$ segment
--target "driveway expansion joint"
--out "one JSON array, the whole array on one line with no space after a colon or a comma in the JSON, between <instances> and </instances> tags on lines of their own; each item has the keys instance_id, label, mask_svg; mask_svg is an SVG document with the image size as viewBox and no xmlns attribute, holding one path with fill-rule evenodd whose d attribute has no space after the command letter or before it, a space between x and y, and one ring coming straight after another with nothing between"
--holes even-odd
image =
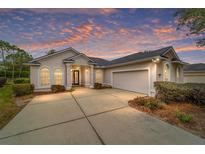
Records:
<instances>
[{"instance_id":1,"label":"driveway expansion joint","mask_svg":"<svg viewBox=\"0 0 205 154\"><path fill-rule=\"evenodd\" d=\"M57 123L56 123L49 125L37 128L25 131L21 132L11 135L3 137L0 137L0 140L2 140L12 137L19 136L20 135L29 133L35 131L47 128L60 125L63 124L75 121L78 120L83 119L86 117L82 117L78 118L70 120Z\"/></svg>"},{"instance_id":2,"label":"driveway expansion joint","mask_svg":"<svg viewBox=\"0 0 205 154\"><path fill-rule=\"evenodd\" d=\"M71 96L72 96L76 103L79 107L81 111L84 115L90 125L97 136L102 145L105 145L105 143L98 133L97 131L90 121L82 108L76 99L71 92Z\"/></svg>"},{"instance_id":3,"label":"driveway expansion joint","mask_svg":"<svg viewBox=\"0 0 205 154\"><path fill-rule=\"evenodd\" d=\"M122 109L129 107L130 106L125 106L121 107L109 110L97 113L89 115L86 117L90 117L102 114L114 111Z\"/></svg>"}]
</instances>

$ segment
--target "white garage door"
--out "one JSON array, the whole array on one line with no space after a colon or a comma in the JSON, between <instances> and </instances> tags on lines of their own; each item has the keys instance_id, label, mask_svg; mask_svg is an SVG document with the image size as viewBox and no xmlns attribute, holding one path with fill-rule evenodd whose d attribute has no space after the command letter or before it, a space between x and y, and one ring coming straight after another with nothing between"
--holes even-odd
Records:
<instances>
[{"instance_id":1,"label":"white garage door","mask_svg":"<svg viewBox=\"0 0 205 154\"><path fill-rule=\"evenodd\" d=\"M113 87L116 88L132 91L136 92L145 93L143 94L148 94L148 71L146 70L142 70L140 71L133 71L117 72L113 72Z\"/></svg>"}]
</instances>

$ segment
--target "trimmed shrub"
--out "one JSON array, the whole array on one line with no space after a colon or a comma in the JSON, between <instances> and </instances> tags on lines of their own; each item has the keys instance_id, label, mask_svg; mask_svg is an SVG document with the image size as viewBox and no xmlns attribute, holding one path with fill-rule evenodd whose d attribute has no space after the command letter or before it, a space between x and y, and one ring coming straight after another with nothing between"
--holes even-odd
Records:
<instances>
[{"instance_id":1,"label":"trimmed shrub","mask_svg":"<svg viewBox=\"0 0 205 154\"><path fill-rule=\"evenodd\" d=\"M112 86L111 85L103 84L102 87L105 88L112 88Z\"/></svg>"},{"instance_id":2,"label":"trimmed shrub","mask_svg":"<svg viewBox=\"0 0 205 154\"><path fill-rule=\"evenodd\" d=\"M94 86L95 89L102 89L103 88L101 83L95 83Z\"/></svg>"},{"instance_id":3,"label":"trimmed shrub","mask_svg":"<svg viewBox=\"0 0 205 154\"><path fill-rule=\"evenodd\" d=\"M51 89L53 93L61 92L65 91L65 87L62 85L53 85L52 84Z\"/></svg>"},{"instance_id":4,"label":"trimmed shrub","mask_svg":"<svg viewBox=\"0 0 205 154\"><path fill-rule=\"evenodd\" d=\"M14 84L13 87L13 91L15 96L22 96L30 94L32 94L34 89L34 85L32 84Z\"/></svg>"},{"instance_id":5,"label":"trimmed shrub","mask_svg":"<svg viewBox=\"0 0 205 154\"><path fill-rule=\"evenodd\" d=\"M151 97L138 97L134 99L134 103L139 106L143 106L150 109L151 110L161 109L165 106L165 102L164 104L161 100Z\"/></svg>"},{"instance_id":6,"label":"trimmed shrub","mask_svg":"<svg viewBox=\"0 0 205 154\"><path fill-rule=\"evenodd\" d=\"M30 83L30 79L28 78L18 78L14 80L14 83L17 84L26 83Z\"/></svg>"},{"instance_id":7,"label":"trimmed shrub","mask_svg":"<svg viewBox=\"0 0 205 154\"><path fill-rule=\"evenodd\" d=\"M17 78L19 77L19 73L20 75L20 77L27 78L29 78L29 76L30 72L28 71L23 71L20 73L20 71L14 71L14 77ZM12 71L7 71L6 74L7 79L8 78L12 78ZM4 76L4 71L2 70L0 70L0 76Z\"/></svg>"},{"instance_id":8,"label":"trimmed shrub","mask_svg":"<svg viewBox=\"0 0 205 154\"><path fill-rule=\"evenodd\" d=\"M175 112L176 117L181 121L181 122L186 123L190 122L193 118L192 116L183 112L181 112L181 111L177 109Z\"/></svg>"},{"instance_id":9,"label":"trimmed shrub","mask_svg":"<svg viewBox=\"0 0 205 154\"><path fill-rule=\"evenodd\" d=\"M193 103L199 105L205 105L205 84L189 83L182 84L182 83L164 82L155 82L154 85L156 89L156 98L157 98L167 103L172 102L188 102Z\"/></svg>"},{"instance_id":10,"label":"trimmed shrub","mask_svg":"<svg viewBox=\"0 0 205 154\"><path fill-rule=\"evenodd\" d=\"M4 87L2 86L6 83L7 79L4 77L0 77L0 87Z\"/></svg>"}]
</instances>

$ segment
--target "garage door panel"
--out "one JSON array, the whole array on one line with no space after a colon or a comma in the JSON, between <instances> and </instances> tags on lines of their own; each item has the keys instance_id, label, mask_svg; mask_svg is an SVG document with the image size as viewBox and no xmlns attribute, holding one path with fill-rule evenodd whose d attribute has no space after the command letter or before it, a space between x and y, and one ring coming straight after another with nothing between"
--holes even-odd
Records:
<instances>
[{"instance_id":1,"label":"garage door panel","mask_svg":"<svg viewBox=\"0 0 205 154\"><path fill-rule=\"evenodd\" d=\"M132 91L143 93L147 94L148 92L148 72L147 70L143 70L141 71L134 71L118 72L114 72L113 75L113 87L116 88Z\"/></svg>"}]
</instances>

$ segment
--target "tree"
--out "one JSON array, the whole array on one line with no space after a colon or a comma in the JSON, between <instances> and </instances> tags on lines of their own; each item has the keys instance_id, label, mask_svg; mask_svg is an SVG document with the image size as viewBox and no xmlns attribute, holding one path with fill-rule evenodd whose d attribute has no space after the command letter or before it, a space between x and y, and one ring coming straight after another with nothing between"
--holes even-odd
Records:
<instances>
[{"instance_id":1,"label":"tree","mask_svg":"<svg viewBox=\"0 0 205 154\"><path fill-rule=\"evenodd\" d=\"M23 64L33 59L33 57L25 51L24 50L19 48L15 46L13 46L14 48L13 47L14 51L13 49L14 52L11 53L6 56L7 63L8 69L9 67L11 71L12 70L12 77L14 77L14 73L15 71L13 70L17 70L19 72L18 77L21 77L22 70L29 70L29 67L24 65ZM13 60L16 63L12 63ZM11 67L12 65L12 68Z\"/></svg>"},{"instance_id":2,"label":"tree","mask_svg":"<svg viewBox=\"0 0 205 154\"><path fill-rule=\"evenodd\" d=\"M54 49L52 49L48 51L47 54L48 55L52 54L56 52Z\"/></svg>"},{"instance_id":3,"label":"tree","mask_svg":"<svg viewBox=\"0 0 205 154\"><path fill-rule=\"evenodd\" d=\"M22 49L18 49L20 50L17 50L16 56L16 60L19 66L19 77L21 77L22 70L25 69L29 69L29 67L28 66L24 66L23 64L33 59L33 57L25 51Z\"/></svg>"},{"instance_id":4,"label":"tree","mask_svg":"<svg viewBox=\"0 0 205 154\"><path fill-rule=\"evenodd\" d=\"M178 23L178 30L185 26L186 27L188 27L189 31L190 32L186 35L197 35L198 37L198 39L196 41L197 46L205 46L205 9L203 8L201 9L195 8L193 9L180 9L180 10L176 12L175 16L177 17Z\"/></svg>"},{"instance_id":5,"label":"tree","mask_svg":"<svg viewBox=\"0 0 205 154\"><path fill-rule=\"evenodd\" d=\"M7 75L6 70L6 65L5 54L8 53L10 52L8 51L12 48L11 47L10 43L6 42L7 41L0 40L0 46L1 56L3 61L4 69L4 75L6 78L6 73Z\"/></svg>"},{"instance_id":6,"label":"tree","mask_svg":"<svg viewBox=\"0 0 205 154\"><path fill-rule=\"evenodd\" d=\"M11 45L10 48L11 51L12 49L12 52L6 56L7 66L9 68L11 62L12 68L12 80L14 80L15 65L15 52L19 50L19 48L15 45Z\"/></svg>"}]
</instances>

